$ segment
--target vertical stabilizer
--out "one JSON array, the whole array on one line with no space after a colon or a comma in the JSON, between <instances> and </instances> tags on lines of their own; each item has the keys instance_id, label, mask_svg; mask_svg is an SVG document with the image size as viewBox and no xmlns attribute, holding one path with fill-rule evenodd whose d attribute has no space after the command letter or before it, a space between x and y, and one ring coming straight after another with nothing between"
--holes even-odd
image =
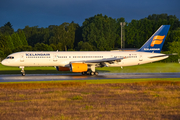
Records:
<instances>
[{"instance_id":1,"label":"vertical stabilizer","mask_svg":"<svg viewBox=\"0 0 180 120\"><path fill-rule=\"evenodd\" d=\"M143 52L149 52L160 53L166 38L168 32L170 27L170 25L162 25L148 40L138 51Z\"/></svg>"}]
</instances>

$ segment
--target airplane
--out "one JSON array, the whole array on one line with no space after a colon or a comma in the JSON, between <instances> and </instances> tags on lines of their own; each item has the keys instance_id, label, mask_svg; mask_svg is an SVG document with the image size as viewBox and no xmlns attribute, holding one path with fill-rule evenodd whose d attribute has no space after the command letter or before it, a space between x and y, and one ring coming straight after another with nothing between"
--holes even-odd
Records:
<instances>
[{"instance_id":1,"label":"airplane","mask_svg":"<svg viewBox=\"0 0 180 120\"><path fill-rule=\"evenodd\" d=\"M165 59L169 57L169 55L160 53L162 49L166 37L170 27L170 25L163 25L159 27L159 28L147 41L141 48L136 51L82 51L60 51L62 52L56 51L26 51L13 53L7 56L1 63L6 66L16 66L20 68L21 68L22 77L26 75L25 74L24 68L27 66L55 66L57 71L64 71L79 72L83 74L81 75L98 75L98 72L94 71L96 67L118 67L131 66L149 63Z\"/></svg>"}]
</instances>

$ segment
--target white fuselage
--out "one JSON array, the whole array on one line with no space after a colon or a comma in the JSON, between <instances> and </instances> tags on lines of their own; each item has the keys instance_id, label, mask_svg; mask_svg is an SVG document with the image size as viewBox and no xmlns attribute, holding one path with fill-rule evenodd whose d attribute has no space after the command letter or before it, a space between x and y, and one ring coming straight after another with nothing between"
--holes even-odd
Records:
<instances>
[{"instance_id":1,"label":"white fuselage","mask_svg":"<svg viewBox=\"0 0 180 120\"><path fill-rule=\"evenodd\" d=\"M45 51L41 52L37 51L28 51L26 52L19 52L9 55L9 57L13 57L13 59L6 59L2 61L2 64L8 66L56 66L69 67L69 66L71 62L76 62L90 60L99 60L111 58L123 58L121 61L112 63L113 64L107 63L106 63L109 67L113 67L130 66L148 63L161 60L167 58L168 56L159 57L151 58L149 57L163 55L165 54L157 53L140 52L134 51L129 52L113 51L93 51L95 52L87 51L76 51L58 52L52 51L54 52Z\"/></svg>"}]
</instances>

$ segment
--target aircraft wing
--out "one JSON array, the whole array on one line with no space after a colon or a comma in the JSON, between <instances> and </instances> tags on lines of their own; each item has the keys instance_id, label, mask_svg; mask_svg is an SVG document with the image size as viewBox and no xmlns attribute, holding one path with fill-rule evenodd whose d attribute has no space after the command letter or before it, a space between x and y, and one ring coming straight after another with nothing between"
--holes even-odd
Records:
<instances>
[{"instance_id":1,"label":"aircraft wing","mask_svg":"<svg viewBox=\"0 0 180 120\"><path fill-rule=\"evenodd\" d=\"M71 61L71 63L77 62L90 63L96 63L109 62L110 63L115 61L119 61L125 58L103 58L105 59L95 60L87 60L75 61Z\"/></svg>"}]
</instances>

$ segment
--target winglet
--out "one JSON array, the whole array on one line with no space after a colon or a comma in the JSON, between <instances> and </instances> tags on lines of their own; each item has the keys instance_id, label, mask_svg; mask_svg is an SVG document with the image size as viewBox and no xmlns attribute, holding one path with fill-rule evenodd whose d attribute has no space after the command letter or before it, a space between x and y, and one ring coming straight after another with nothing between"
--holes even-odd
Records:
<instances>
[{"instance_id":1,"label":"winglet","mask_svg":"<svg viewBox=\"0 0 180 120\"><path fill-rule=\"evenodd\" d=\"M162 49L164 43L168 32L170 27L170 25L162 25L148 40L138 51L143 52L149 52L160 53Z\"/></svg>"}]
</instances>

